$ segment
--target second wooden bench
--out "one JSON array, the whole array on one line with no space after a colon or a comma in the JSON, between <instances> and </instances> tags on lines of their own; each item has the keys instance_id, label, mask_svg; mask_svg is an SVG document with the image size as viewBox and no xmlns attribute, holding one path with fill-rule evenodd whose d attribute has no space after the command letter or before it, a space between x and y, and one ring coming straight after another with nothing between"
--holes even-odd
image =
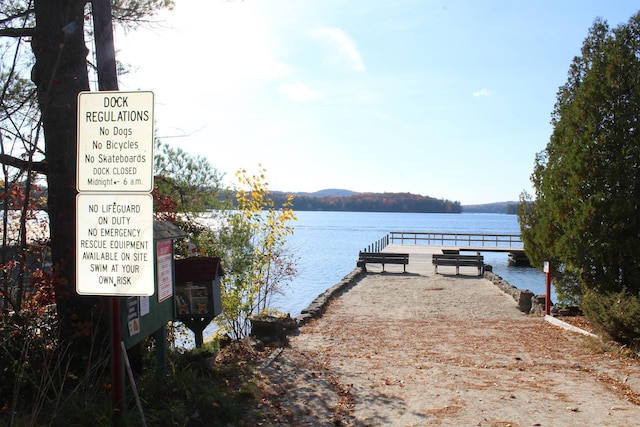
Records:
<instances>
[{"instance_id":1,"label":"second wooden bench","mask_svg":"<svg viewBox=\"0 0 640 427\"><path fill-rule=\"evenodd\" d=\"M479 254L473 255L463 255L452 253L445 254L432 254L432 263L435 267L435 273L438 274L438 266L456 266L456 275L459 275L459 267L477 267L478 271L478 275L481 275L484 265L483 256Z\"/></svg>"}]
</instances>

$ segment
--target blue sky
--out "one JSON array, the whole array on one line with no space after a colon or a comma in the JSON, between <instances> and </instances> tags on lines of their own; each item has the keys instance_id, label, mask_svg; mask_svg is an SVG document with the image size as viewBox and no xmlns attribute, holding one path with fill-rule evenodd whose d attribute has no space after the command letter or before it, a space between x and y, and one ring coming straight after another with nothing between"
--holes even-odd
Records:
<instances>
[{"instance_id":1,"label":"blue sky","mask_svg":"<svg viewBox=\"0 0 640 427\"><path fill-rule=\"evenodd\" d=\"M558 87L566 82L568 68L596 17L602 17L613 27L628 20L640 7L627 0L492 1L488 0L304 0L176 0L176 10L162 14L157 28L115 35L118 59L134 66L133 72L120 79L120 90L152 90L155 94L156 131L163 141L206 158L232 182L238 167L257 172L259 163L266 168L270 190L310 192L328 188L341 188L363 192L408 192L470 204L515 200L523 190L531 192L530 178L536 153L544 149L551 133L550 118Z\"/></svg>"}]
</instances>

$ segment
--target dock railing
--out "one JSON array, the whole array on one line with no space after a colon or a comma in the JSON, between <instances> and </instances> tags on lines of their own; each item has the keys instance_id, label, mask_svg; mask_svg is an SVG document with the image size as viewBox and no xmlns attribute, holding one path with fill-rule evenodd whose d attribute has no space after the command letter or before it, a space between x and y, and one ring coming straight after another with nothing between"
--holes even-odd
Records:
<instances>
[{"instance_id":1,"label":"dock railing","mask_svg":"<svg viewBox=\"0 0 640 427\"><path fill-rule=\"evenodd\" d=\"M389 233L389 243L394 244L439 246L472 247L483 247L522 249L524 246L520 234L481 234L459 233L433 232L395 232L393 231Z\"/></svg>"},{"instance_id":2,"label":"dock railing","mask_svg":"<svg viewBox=\"0 0 640 427\"><path fill-rule=\"evenodd\" d=\"M363 252L379 252L383 250L389 243L389 241L390 236L386 235L364 248Z\"/></svg>"}]
</instances>

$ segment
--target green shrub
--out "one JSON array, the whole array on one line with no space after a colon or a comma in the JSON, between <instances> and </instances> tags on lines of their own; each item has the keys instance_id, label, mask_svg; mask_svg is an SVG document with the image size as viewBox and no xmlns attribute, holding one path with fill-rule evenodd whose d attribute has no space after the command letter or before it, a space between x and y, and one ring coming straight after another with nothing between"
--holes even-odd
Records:
<instances>
[{"instance_id":1,"label":"green shrub","mask_svg":"<svg viewBox=\"0 0 640 427\"><path fill-rule=\"evenodd\" d=\"M173 354L171 373L162 376L149 372L139 379L138 385L147 423L151 425L185 426L235 425L244 412L259 399L259 391L256 385L250 380L252 367L238 363L231 363L225 366L206 366L203 359L211 355L210 350L199 350L179 355Z\"/></svg>"},{"instance_id":2,"label":"green shrub","mask_svg":"<svg viewBox=\"0 0 640 427\"><path fill-rule=\"evenodd\" d=\"M70 353L68 344L61 341L57 335L57 325L53 318L24 310L19 314L6 317L0 327L0 425L23 426L39 425L58 426L92 425L97 427L111 424L110 394L104 386L109 383L107 359L102 357L89 358L78 360ZM92 350L86 354L97 356Z\"/></svg>"},{"instance_id":3,"label":"green shrub","mask_svg":"<svg viewBox=\"0 0 640 427\"><path fill-rule=\"evenodd\" d=\"M135 427L142 425L142 419L136 407L131 384L127 381L125 413L117 422L112 419L112 391L108 360L101 358L73 370L74 361L65 346L53 334L53 327L45 328L42 324L23 316L19 322L0 322L0 426L92 426L97 427L118 425ZM202 348L185 351L173 351L168 356L170 364L167 374L156 371L156 359L145 354L143 374L136 381L147 425L178 426L195 426L236 425L249 406L254 406L261 394L253 379L253 363L243 357L249 352L238 343L226 352L226 363L213 363L220 346L218 341L206 342Z\"/></svg>"},{"instance_id":4,"label":"green shrub","mask_svg":"<svg viewBox=\"0 0 640 427\"><path fill-rule=\"evenodd\" d=\"M575 305L580 305L582 294L582 287L579 283L577 277L569 272L564 270L554 273L554 287L556 291L557 301L560 305L568 306Z\"/></svg>"},{"instance_id":5,"label":"green shrub","mask_svg":"<svg viewBox=\"0 0 640 427\"><path fill-rule=\"evenodd\" d=\"M620 292L615 292L604 294L600 294L592 291L587 293L583 296L581 307L585 316L593 322L614 340L629 347L634 350L640 350L640 295L629 293L625 288Z\"/></svg>"}]
</instances>

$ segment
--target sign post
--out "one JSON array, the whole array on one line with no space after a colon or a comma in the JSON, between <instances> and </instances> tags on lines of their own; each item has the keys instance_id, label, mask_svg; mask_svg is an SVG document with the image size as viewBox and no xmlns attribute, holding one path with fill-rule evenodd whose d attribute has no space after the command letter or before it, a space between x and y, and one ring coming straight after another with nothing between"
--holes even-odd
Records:
<instances>
[{"instance_id":1,"label":"sign post","mask_svg":"<svg viewBox=\"0 0 640 427\"><path fill-rule=\"evenodd\" d=\"M77 190L76 229L77 233L76 248L76 291L82 295L102 295L111 297L111 365L115 414L120 415L123 410L123 383L121 357L122 337L120 325L120 296L150 296L154 294L153 205L151 193L153 186L154 97L152 92L134 92L102 91L98 92L83 92L78 95L76 181ZM115 61L107 61L112 72L99 73L101 89L117 89L117 78L115 74ZM105 0L93 4L101 10L100 19L105 18L103 24L110 26L109 2Z\"/></svg>"}]
</instances>

